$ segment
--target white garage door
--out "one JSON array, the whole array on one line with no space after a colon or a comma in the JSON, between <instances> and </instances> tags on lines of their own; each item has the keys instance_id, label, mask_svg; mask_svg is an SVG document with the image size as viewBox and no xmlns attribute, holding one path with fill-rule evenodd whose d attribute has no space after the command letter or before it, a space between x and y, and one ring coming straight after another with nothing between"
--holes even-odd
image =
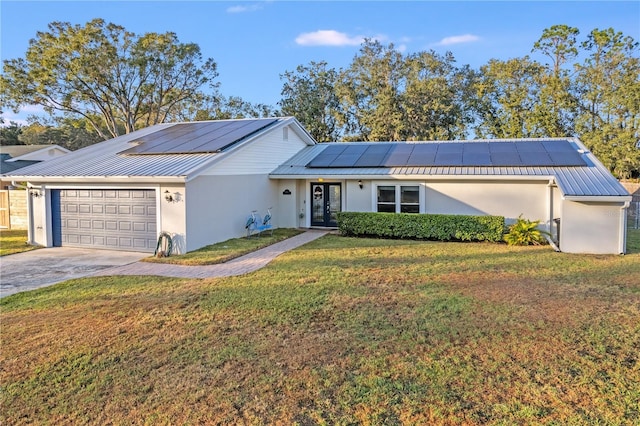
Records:
<instances>
[{"instance_id":1,"label":"white garage door","mask_svg":"<svg viewBox=\"0 0 640 426\"><path fill-rule=\"evenodd\" d=\"M59 191L60 221L60 245L82 247L151 252L155 251L157 234L156 219L156 201L155 190L90 190L68 189Z\"/></svg>"}]
</instances>

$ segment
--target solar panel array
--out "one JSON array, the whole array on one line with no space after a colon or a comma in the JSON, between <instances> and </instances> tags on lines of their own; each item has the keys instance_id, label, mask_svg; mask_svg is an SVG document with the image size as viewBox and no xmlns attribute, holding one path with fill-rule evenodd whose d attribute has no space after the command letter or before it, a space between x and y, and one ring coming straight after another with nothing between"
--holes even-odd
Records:
<instances>
[{"instance_id":1,"label":"solar panel array","mask_svg":"<svg viewBox=\"0 0 640 426\"><path fill-rule=\"evenodd\" d=\"M440 166L445 167L463 167L556 166L587 166L581 155L569 141L530 141L504 142L455 142L433 143L389 143L331 144L305 166L312 168L355 168Z\"/></svg>"},{"instance_id":2,"label":"solar panel array","mask_svg":"<svg viewBox=\"0 0 640 426\"><path fill-rule=\"evenodd\" d=\"M251 120L225 120L206 122L181 123L153 133L132 141L136 146L121 152L121 154L176 154L199 153L212 153L219 152L274 123L278 119L253 119Z\"/></svg>"}]
</instances>

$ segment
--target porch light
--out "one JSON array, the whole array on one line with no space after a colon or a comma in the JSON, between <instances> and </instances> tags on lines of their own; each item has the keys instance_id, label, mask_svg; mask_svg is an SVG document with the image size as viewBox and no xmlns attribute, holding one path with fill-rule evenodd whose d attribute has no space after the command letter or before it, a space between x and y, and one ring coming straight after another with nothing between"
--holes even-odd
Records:
<instances>
[{"instance_id":1,"label":"porch light","mask_svg":"<svg viewBox=\"0 0 640 426\"><path fill-rule=\"evenodd\" d=\"M364 185L363 184L362 180L358 180L358 185L361 190L362 190Z\"/></svg>"},{"instance_id":2,"label":"porch light","mask_svg":"<svg viewBox=\"0 0 640 426\"><path fill-rule=\"evenodd\" d=\"M165 200L170 203L171 202L173 202L173 197L169 191L167 190L166 189L164 193L165 195Z\"/></svg>"},{"instance_id":3,"label":"porch light","mask_svg":"<svg viewBox=\"0 0 640 426\"><path fill-rule=\"evenodd\" d=\"M41 192L40 194L39 190L31 190L30 194L31 194L32 197L37 198L41 196Z\"/></svg>"}]
</instances>

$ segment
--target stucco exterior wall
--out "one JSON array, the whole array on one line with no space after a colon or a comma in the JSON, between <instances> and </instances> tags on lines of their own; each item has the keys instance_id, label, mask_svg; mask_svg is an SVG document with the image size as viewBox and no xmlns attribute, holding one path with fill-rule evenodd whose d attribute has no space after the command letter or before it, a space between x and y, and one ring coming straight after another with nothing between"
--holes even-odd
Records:
<instances>
[{"instance_id":1,"label":"stucco exterior wall","mask_svg":"<svg viewBox=\"0 0 640 426\"><path fill-rule=\"evenodd\" d=\"M280 227L281 208L277 204L279 200L278 193L279 186L277 181L271 180L265 175L223 176L201 176L187 183L185 196L186 204L186 251L192 251L207 245L246 235L245 222L252 210L256 210L263 217L268 207L273 207L272 211L274 228Z\"/></svg>"},{"instance_id":2,"label":"stucco exterior wall","mask_svg":"<svg viewBox=\"0 0 640 426\"><path fill-rule=\"evenodd\" d=\"M295 228L299 226L298 222L299 216L297 209L300 195L298 192L296 182L295 180L284 180L280 181L276 181L278 184L278 201L273 205L278 207L278 219L277 223L279 228Z\"/></svg>"},{"instance_id":3,"label":"stucco exterior wall","mask_svg":"<svg viewBox=\"0 0 640 426\"><path fill-rule=\"evenodd\" d=\"M370 180L362 180L362 189L360 189L357 180L349 180L344 184L346 195L346 201L344 210L354 212L366 212L375 211L375 187Z\"/></svg>"},{"instance_id":4,"label":"stucco exterior wall","mask_svg":"<svg viewBox=\"0 0 640 426\"><path fill-rule=\"evenodd\" d=\"M48 240L47 235L52 233L49 229L51 225L51 218L47 216L47 205L50 199L50 193L43 190L34 191L32 190L28 190L27 198L28 208L31 212L30 217L28 220L28 242L31 244L45 246L50 246L51 242ZM38 198L28 193L35 193L39 194Z\"/></svg>"},{"instance_id":5,"label":"stucco exterior wall","mask_svg":"<svg viewBox=\"0 0 640 426\"><path fill-rule=\"evenodd\" d=\"M425 213L442 214L489 215L503 215L508 223L515 220L521 215L526 219L533 220L540 220L546 224L549 219L549 195L546 181L532 182L521 181L505 182L474 181L470 182L457 181L453 182L426 182L426 191L425 198L426 208Z\"/></svg>"},{"instance_id":6,"label":"stucco exterior wall","mask_svg":"<svg viewBox=\"0 0 640 426\"><path fill-rule=\"evenodd\" d=\"M186 194L185 187L181 185L161 185L157 192L159 197L159 210L158 232L166 232L171 235L173 244L173 254L182 254L186 253L186 241L187 237L186 216ZM167 195L171 197L171 201L167 201Z\"/></svg>"},{"instance_id":7,"label":"stucco exterior wall","mask_svg":"<svg viewBox=\"0 0 640 426\"><path fill-rule=\"evenodd\" d=\"M600 254L623 253L624 249L622 242L625 229L623 225L623 203L608 203L580 202L563 200L562 205L559 246L561 251L573 253L587 253Z\"/></svg>"}]
</instances>

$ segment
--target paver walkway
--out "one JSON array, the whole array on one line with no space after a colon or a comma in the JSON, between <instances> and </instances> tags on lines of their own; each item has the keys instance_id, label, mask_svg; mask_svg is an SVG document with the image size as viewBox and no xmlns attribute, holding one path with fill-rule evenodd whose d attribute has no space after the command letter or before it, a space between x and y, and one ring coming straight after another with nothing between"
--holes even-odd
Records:
<instances>
[{"instance_id":1,"label":"paver walkway","mask_svg":"<svg viewBox=\"0 0 640 426\"><path fill-rule=\"evenodd\" d=\"M123 275L151 275L184 278L205 278L235 276L252 272L265 266L280 254L298 247L326 235L329 231L317 230L308 230L303 233L248 254L237 258L225 263L219 264L199 266L193 266L144 262L135 262L127 265L114 267L98 271L92 276Z\"/></svg>"}]
</instances>

